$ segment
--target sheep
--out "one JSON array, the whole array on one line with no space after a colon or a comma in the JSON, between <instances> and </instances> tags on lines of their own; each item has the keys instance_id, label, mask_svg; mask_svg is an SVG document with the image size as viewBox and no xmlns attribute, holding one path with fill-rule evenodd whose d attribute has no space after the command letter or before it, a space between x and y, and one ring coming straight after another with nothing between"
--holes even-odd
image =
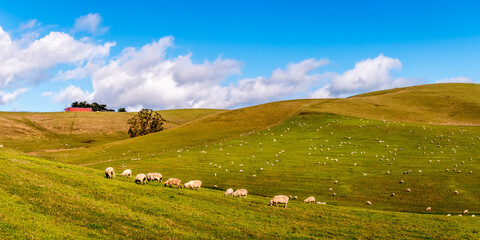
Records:
<instances>
[{"instance_id":1,"label":"sheep","mask_svg":"<svg viewBox=\"0 0 480 240\"><path fill-rule=\"evenodd\" d=\"M162 182L163 177L162 174L158 173L147 173L147 179L149 182L153 181Z\"/></svg>"},{"instance_id":2,"label":"sheep","mask_svg":"<svg viewBox=\"0 0 480 240\"><path fill-rule=\"evenodd\" d=\"M172 187L172 185L176 185L178 189L179 188L182 188L181 184L181 180L175 178L171 178L169 179L165 182L164 186L168 186Z\"/></svg>"},{"instance_id":3,"label":"sheep","mask_svg":"<svg viewBox=\"0 0 480 240\"><path fill-rule=\"evenodd\" d=\"M304 203L315 203L315 197L312 196L307 198L304 200Z\"/></svg>"},{"instance_id":4,"label":"sheep","mask_svg":"<svg viewBox=\"0 0 480 240\"><path fill-rule=\"evenodd\" d=\"M132 170L130 169L126 169L126 171L125 169L121 175L122 176L131 177L132 173Z\"/></svg>"},{"instance_id":5,"label":"sheep","mask_svg":"<svg viewBox=\"0 0 480 240\"><path fill-rule=\"evenodd\" d=\"M468 210L464 210L463 212L464 216L466 214L468 214Z\"/></svg>"},{"instance_id":6,"label":"sheep","mask_svg":"<svg viewBox=\"0 0 480 240\"><path fill-rule=\"evenodd\" d=\"M247 196L248 191L245 189L237 189L233 194L232 196L237 197L237 196L239 197L244 196L245 199Z\"/></svg>"},{"instance_id":7,"label":"sheep","mask_svg":"<svg viewBox=\"0 0 480 240\"><path fill-rule=\"evenodd\" d=\"M426 210L427 211L431 211L431 207L427 207Z\"/></svg>"},{"instance_id":8,"label":"sheep","mask_svg":"<svg viewBox=\"0 0 480 240\"><path fill-rule=\"evenodd\" d=\"M161 183L163 178L162 174L158 173L152 173L152 181L156 181Z\"/></svg>"},{"instance_id":9,"label":"sheep","mask_svg":"<svg viewBox=\"0 0 480 240\"><path fill-rule=\"evenodd\" d=\"M230 188L229 189L228 188L224 194L224 196L228 196L229 195L233 196L234 191L232 190L234 189Z\"/></svg>"},{"instance_id":10,"label":"sheep","mask_svg":"<svg viewBox=\"0 0 480 240\"><path fill-rule=\"evenodd\" d=\"M268 205L272 206L274 203L277 207L278 205L279 204L284 204L284 208L286 208L288 203L289 198L287 197L289 196L282 195L278 195L274 197L270 200L270 204Z\"/></svg>"},{"instance_id":11,"label":"sheep","mask_svg":"<svg viewBox=\"0 0 480 240\"><path fill-rule=\"evenodd\" d=\"M135 179L135 181L134 179L135 183L143 185L146 183L147 179L146 175L144 174L138 174Z\"/></svg>"},{"instance_id":12,"label":"sheep","mask_svg":"<svg viewBox=\"0 0 480 240\"><path fill-rule=\"evenodd\" d=\"M184 184L185 189L186 188L195 189L199 190L202 184L203 183L199 180L194 180L190 181Z\"/></svg>"},{"instance_id":13,"label":"sheep","mask_svg":"<svg viewBox=\"0 0 480 240\"><path fill-rule=\"evenodd\" d=\"M368 201L365 203L368 205L372 205L372 202Z\"/></svg>"},{"instance_id":14,"label":"sheep","mask_svg":"<svg viewBox=\"0 0 480 240\"><path fill-rule=\"evenodd\" d=\"M106 167L105 174L106 178L110 179L114 178L112 179L115 179L115 173L113 168L112 167L108 167L107 169Z\"/></svg>"}]
</instances>

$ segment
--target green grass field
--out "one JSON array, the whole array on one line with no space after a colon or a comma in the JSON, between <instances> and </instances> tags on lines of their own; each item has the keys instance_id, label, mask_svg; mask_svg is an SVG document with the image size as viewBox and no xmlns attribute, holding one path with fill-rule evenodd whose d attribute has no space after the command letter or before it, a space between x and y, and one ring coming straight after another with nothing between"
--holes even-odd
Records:
<instances>
[{"instance_id":1,"label":"green grass field","mask_svg":"<svg viewBox=\"0 0 480 240\"><path fill-rule=\"evenodd\" d=\"M126 121L133 113L0 113L0 127L7 133L0 137L0 159L6 171L0 173L0 189L2 193L1 238L214 238L385 238L389 239L422 238L443 239L480 238L477 219L470 216L480 214L480 148L480 87L476 84L434 84L369 93L344 99L294 100L271 103L234 110L191 109L160 111L166 122L167 130L138 138L128 138ZM184 182L196 179L204 181L201 191L165 188L156 182L141 186L118 176L127 167L136 173L159 172L166 178L179 178ZM266 206L270 198L279 194L297 196L299 201L291 200L287 209ZM235 199L223 196L224 189L248 188L248 199ZM103 170L110 166L116 168L117 180L103 178ZM304 204L303 199L310 196L328 204ZM458 217L466 209L470 213Z\"/></svg>"},{"instance_id":2,"label":"green grass field","mask_svg":"<svg viewBox=\"0 0 480 240\"><path fill-rule=\"evenodd\" d=\"M380 238L391 239L428 238L454 239L459 238L478 238L478 229L479 219L470 217L448 217L444 215L412 213L403 213L328 205L306 204L299 201L290 201L287 208L268 206L269 198L251 195L246 198L223 197L223 191L203 188L199 191L164 187L160 184L153 183L142 186L135 184L132 179L117 177L114 181L104 178L103 171L53 162L32 156L27 156L10 150L0 149L0 159L3 169L8 169L10 173L0 172L0 239L48 239L52 238L73 239L161 239L165 238L186 239L237 238Z\"/></svg>"}]
</instances>

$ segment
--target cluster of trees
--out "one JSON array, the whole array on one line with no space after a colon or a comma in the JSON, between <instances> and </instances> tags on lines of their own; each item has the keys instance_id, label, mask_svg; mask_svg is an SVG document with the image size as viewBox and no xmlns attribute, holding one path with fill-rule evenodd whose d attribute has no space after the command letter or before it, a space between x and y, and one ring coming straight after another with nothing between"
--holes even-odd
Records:
<instances>
[{"instance_id":1,"label":"cluster of trees","mask_svg":"<svg viewBox=\"0 0 480 240\"><path fill-rule=\"evenodd\" d=\"M135 116L128 120L128 124L130 124L130 127L127 133L132 137L140 136L164 130L163 125L165 121L158 112L153 111L152 109L148 109L144 108Z\"/></svg>"},{"instance_id":2,"label":"cluster of trees","mask_svg":"<svg viewBox=\"0 0 480 240\"><path fill-rule=\"evenodd\" d=\"M85 101L77 102L78 101L71 103L71 107L78 108L92 108L92 112L93 111L114 112L116 110L112 109L108 109L106 104L99 104L96 102L94 102L91 104ZM119 107L118 112L126 112L125 108L120 108Z\"/></svg>"}]
</instances>

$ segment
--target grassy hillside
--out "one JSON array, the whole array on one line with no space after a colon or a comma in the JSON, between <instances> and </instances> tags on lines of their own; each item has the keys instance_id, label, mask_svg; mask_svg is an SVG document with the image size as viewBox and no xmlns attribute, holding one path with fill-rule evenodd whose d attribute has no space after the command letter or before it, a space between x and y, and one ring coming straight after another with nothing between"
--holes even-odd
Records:
<instances>
[{"instance_id":1,"label":"grassy hillside","mask_svg":"<svg viewBox=\"0 0 480 240\"><path fill-rule=\"evenodd\" d=\"M158 172L168 175L174 174L182 179L189 178L201 179L208 186L216 185L222 189L244 187L256 195L267 196L283 193L297 195L303 199L312 195L323 201L336 205L362 207L393 211L424 212L429 205L435 213L460 213L466 209L479 213L480 187L480 151L477 146L480 145L480 127L471 127L411 124L370 120L306 111L302 112L280 125L246 136L217 144L162 153L158 152L133 153L127 150L91 157L65 155L57 160L103 169L109 166L130 168L135 172ZM374 206L365 206L366 201L374 202Z\"/></svg>"},{"instance_id":2,"label":"grassy hillside","mask_svg":"<svg viewBox=\"0 0 480 240\"><path fill-rule=\"evenodd\" d=\"M0 148L0 161L2 168L0 175L0 239L49 239L53 238L72 239L143 239L172 238L180 239L247 238L394 238L402 239L415 238L479 238L479 218L423 214L397 213L326 205L308 204L292 201L286 209L267 206L269 198L253 196L244 199L225 197L221 191L203 188L199 191L166 188L156 183L141 186L134 184L132 180L119 177L114 181L103 178L103 171L52 162Z\"/></svg>"},{"instance_id":3,"label":"grassy hillside","mask_svg":"<svg viewBox=\"0 0 480 240\"><path fill-rule=\"evenodd\" d=\"M331 113L370 119L396 121L437 124L460 125L480 125L480 84L466 84L451 83L447 84L436 84L415 86L411 87L394 89L363 94L343 99L334 99L327 101L321 101L316 104L311 105L308 109L312 111Z\"/></svg>"},{"instance_id":4,"label":"grassy hillside","mask_svg":"<svg viewBox=\"0 0 480 240\"><path fill-rule=\"evenodd\" d=\"M18 113L0 112L0 131L3 133L0 136L0 144L10 148L28 152L47 151L55 151L74 148L84 147L88 147L128 138L128 126L127 122L135 113L88 112L68 112L46 113ZM162 116L166 119L165 127L168 129L176 127L194 120L225 111L226 110L204 109L181 109L177 110L171 110L159 111Z\"/></svg>"},{"instance_id":5,"label":"grassy hillside","mask_svg":"<svg viewBox=\"0 0 480 240\"><path fill-rule=\"evenodd\" d=\"M277 102L223 112L199 119L169 130L143 136L114 142L95 147L70 151L60 152L48 152L41 154L66 162L78 163L80 159L85 163L118 156L125 154L131 155L158 153L169 151L175 151L180 148L198 146L232 139L279 124L285 121L302 109L302 108L319 100L291 100L287 101Z\"/></svg>"}]
</instances>

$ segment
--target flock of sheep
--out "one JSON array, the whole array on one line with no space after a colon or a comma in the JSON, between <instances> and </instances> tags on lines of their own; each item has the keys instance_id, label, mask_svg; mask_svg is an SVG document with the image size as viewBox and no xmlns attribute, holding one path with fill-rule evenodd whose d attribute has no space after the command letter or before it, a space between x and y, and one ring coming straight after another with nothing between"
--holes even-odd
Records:
<instances>
[{"instance_id":1,"label":"flock of sheep","mask_svg":"<svg viewBox=\"0 0 480 240\"><path fill-rule=\"evenodd\" d=\"M148 181L158 182L162 183L163 176L159 173L150 173L146 174L137 174L134 181L138 184L144 185ZM277 195L272 198L269 205L272 206L273 205L278 206L278 204L284 204L284 208L287 208L288 200L293 197L282 195ZM238 189L234 192L232 188L228 188L224 194L224 196L230 195L234 197L242 197L246 198L248 193L247 189ZM199 180L193 180L184 184L184 187L187 188L199 190L201 188L202 182ZM164 184L164 186L170 186L175 185L179 188L182 188L180 179L170 178ZM115 173L114 168L108 167L105 171L105 177L109 179L115 179ZM132 169L127 169L120 175L126 177L132 177ZM309 197L303 201L306 203L315 203L315 197ZM317 204L325 204L327 203L321 202L317 202ZM293 199L297 199L296 195Z\"/></svg>"}]
</instances>

